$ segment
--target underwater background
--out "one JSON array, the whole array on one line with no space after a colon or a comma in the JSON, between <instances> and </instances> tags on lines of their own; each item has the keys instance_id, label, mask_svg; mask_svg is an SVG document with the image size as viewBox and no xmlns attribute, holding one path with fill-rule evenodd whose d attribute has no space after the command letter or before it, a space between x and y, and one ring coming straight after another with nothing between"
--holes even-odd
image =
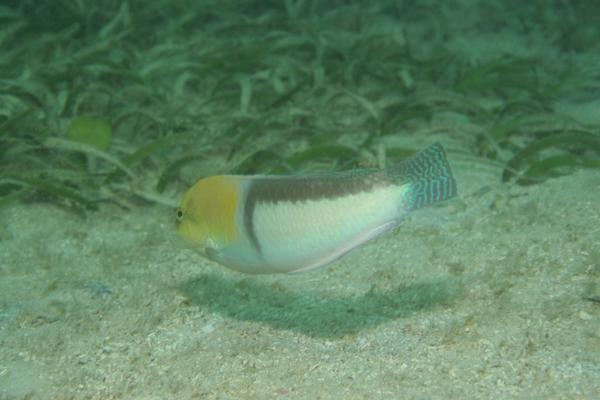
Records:
<instances>
[{"instance_id":1,"label":"underwater background","mask_svg":"<svg viewBox=\"0 0 600 400\"><path fill-rule=\"evenodd\" d=\"M24 0L0 2L0 399L343 399L600 398L600 5L596 1L552 0L343 1L325 0L237 1L154 1ZM385 166L408 157L436 141L444 144L457 181L459 198L409 215L399 228L354 251L326 269L295 275L252 276L233 272L198 256L175 240L174 211L184 193L198 178L219 174L300 174Z\"/></svg>"}]
</instances>

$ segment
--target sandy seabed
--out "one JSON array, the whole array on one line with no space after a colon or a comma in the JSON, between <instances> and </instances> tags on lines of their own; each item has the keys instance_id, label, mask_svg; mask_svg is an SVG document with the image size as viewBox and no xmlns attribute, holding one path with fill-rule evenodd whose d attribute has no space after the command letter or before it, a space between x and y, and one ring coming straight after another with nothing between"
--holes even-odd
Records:
<instances>
[{"instance_id":1,"label":"sandy seabed","mask_svg":"<svg viewBox=\"0 0 600 400\"><path fill-rule=\"evenodd\" d=\"M64 208L45 204L16 204L0 211L0 399L254 399L277 398L304 399L443 399L487 398L600 399L600 211L598 200L600 173L586 170L527 188L496 184L498 173L459 163L454 165L461 197L446 204L411 214L397 230L374 240L326 269L298 275L250 276L229 271L185 249L174 239L171 209L149 207L129 212L108 205L84 218Z\"/></svg>"}]
</instances>

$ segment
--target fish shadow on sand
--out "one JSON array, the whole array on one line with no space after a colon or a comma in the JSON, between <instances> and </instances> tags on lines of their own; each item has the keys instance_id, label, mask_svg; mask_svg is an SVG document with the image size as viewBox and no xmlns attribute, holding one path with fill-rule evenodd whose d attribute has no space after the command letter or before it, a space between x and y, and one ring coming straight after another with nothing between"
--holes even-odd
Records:
<instances>
[{"instance_id":1,"label":"fish shadow on sand","mask_svg":"<svg viewBox=\"0 0 600 400\"><path fill-rule=\"evenodd\" d=\"M248 278L242 280L229 278L215 274L205 274L196 279L190 280L182 284L178 289L194 304L208 311L242 321L253 321L265 323L276 329L289 330L313 337L337 338L358 333L363 329L376 326L391 320L402 318L414 313L434 307L451 303L460 292L460 284L452 279L440 281L401 285L388 292L374 289L356 296L325 297L317 291L296 292L279 285L270 285Z\"/></svg>"}]
</instances>

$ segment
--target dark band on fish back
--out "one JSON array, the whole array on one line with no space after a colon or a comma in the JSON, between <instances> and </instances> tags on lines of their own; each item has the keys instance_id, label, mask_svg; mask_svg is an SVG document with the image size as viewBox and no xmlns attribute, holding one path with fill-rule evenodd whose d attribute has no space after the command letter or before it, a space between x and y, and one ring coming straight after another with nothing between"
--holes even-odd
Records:
<instances>
[{"instance_id":1,"label":"dark band on fish back","mask_svg":"<svg viewBox=\"0 0 600 400\"><path fill-rule=\"evenodd\" d=\"M256 235L253 216L255 208L258 203L268 203L275 204L281 202L289 202L293 203L326 199L334 199L371 190L379 186L386 186L390 184L386 171L372 169L370 170L359 170L325 175L272 177L257 177L253 179L246 196L244 211L244 227L251 242L257 251L262 255L261 246Z\"/></svg>"}]
</instances>

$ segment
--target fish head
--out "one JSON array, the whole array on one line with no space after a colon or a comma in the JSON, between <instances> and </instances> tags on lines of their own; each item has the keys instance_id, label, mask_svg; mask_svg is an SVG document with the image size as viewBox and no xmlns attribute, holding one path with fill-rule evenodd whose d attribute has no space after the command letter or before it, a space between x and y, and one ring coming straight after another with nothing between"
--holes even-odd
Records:
<instances>
[{"instance_id":1,"label":"fish head","mask_svg":"<svg viewBox=\"0 0 600 400\"><path fill-rule=\"evenodd\" d=\"M236 222L236 216L239 199L239 181L235 177L227 176L214 176L207 178L201 179L188 190L184 196L180 205L176 210L176 220L175 225L177 233L196 251L205 256L207 247L214 248L219 248L233 242L238 238L239 232Z\"/></svg>"}]
</instances>

